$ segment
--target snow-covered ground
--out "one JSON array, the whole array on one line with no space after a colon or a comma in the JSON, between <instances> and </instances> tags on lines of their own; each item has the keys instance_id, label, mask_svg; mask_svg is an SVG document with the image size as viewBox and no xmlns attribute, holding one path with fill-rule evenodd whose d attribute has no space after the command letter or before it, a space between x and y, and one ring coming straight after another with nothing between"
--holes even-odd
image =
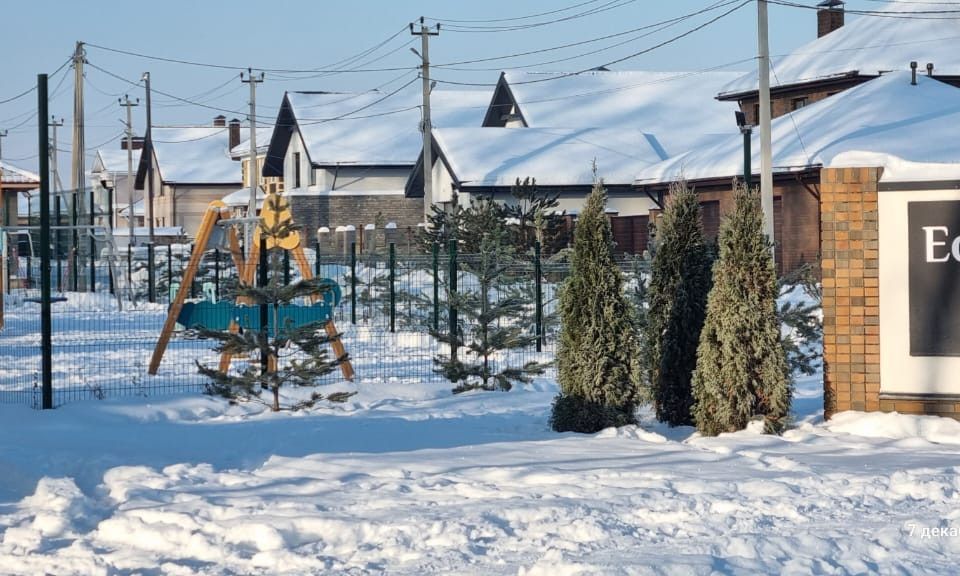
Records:
<instances>
[{"instance_id":1,"label":"snow-covered ground","mask_svg":"<svg viewBox=\"0 0 960 576\"><path fill-rule=\"evenodd\" d=\"M343 405L322 404L306 412L271 414L251 405L232 406L219 399L194 395L81 401L45 413L25 406L0 406L0 574L550 574L955 573L960 550L960 423L944 419L886 414L843 413L824 424L821 414L821 375L797 382L794 425L781 438L752 431L703 439L690 428L665 428L646 415L641 425L587 436L551 433L546 422L556 387L548 378L506 393L450 394L448 385L403 379L327 384L322 391L354 390L358 393Z\"/></svg>"}]
</instances>

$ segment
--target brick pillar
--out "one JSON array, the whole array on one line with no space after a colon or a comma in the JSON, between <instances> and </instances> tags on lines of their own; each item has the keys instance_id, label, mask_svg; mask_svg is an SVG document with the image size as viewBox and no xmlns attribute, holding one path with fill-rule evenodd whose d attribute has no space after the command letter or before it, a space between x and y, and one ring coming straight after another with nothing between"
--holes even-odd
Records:
<instances>
[{"instance_id":1,"label":"brick pillar","mask_svg":"<svg viewBox=\"0 0 960 576\"><path fill-rule=\"evenodd\" d=\"M846 410L873 411L880 410L879 303L878 207L878 181L883 169L877 168L822 169L820 198L824 345L824 391L825 415L828 419L833 413Z\"/></svg>"}]
</instances>

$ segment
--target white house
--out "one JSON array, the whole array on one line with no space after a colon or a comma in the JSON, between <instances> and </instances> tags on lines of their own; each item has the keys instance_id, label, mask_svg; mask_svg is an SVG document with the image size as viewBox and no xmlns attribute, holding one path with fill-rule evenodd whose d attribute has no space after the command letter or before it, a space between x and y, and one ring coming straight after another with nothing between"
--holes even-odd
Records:
<instances>
[{"instance_id":1,"label":"white house","mask_svg":"<svg viewBox=\"0 0 960 576\"><path fill-rule=\"evenodd\" d=\"M405 197L404 190L406 181L422 147L422 136L420 130L419 93L413 89L394 95L372 92L359 93L289 92L285 94L276 122L263 170L263 177L282 177L296 220L304 225L309 238L318 227L334 228L351 225L359 229L378 220L396 223L400 229L411 229L423 220L423 199ZM435 90L432 95L433 126L479 126L490 97L484 92Z\"/></svg>"}]
</instances>

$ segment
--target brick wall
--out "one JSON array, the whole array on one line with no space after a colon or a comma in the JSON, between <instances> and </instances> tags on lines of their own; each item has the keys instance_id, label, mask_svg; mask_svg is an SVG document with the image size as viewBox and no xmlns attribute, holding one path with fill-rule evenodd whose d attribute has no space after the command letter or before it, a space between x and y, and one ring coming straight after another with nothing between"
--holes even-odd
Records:
<instances>
[{"instance_id":1,"label":"brick wall","mask_svg":"<svg viewBox=\"0 0 960 576\"><path fill-rule=\"evenodd\" d=\"M826 417L843 410L880 411L880 372L878 214L878 182L882 168L844 168L821 170L821 220L824 353L824 399Z\"/></svg>"},{"instance_id":2,"label":"brick wall","mask_svg":"<svg viewBox=\"0 0 960 576\"><path fill-rule=\"evenodd\" d=\"M416 230L417 224L423 221L423 198L407 198L402 195L315 196L295 196L290 197L294 221L303 227L303 234L311 245L315 242L317 229L323 225L333 230L339 226L352 225L361 232L366 224L375 224L379 213L383 223L395 222L399 231L406 232L408 228Z\"/></svg>"}]
</instances>

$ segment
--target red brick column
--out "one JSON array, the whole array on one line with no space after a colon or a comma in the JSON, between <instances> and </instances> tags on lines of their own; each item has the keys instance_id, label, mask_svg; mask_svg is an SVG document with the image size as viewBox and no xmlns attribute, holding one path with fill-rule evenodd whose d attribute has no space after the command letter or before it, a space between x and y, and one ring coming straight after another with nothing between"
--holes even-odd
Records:
<instances>
[{"instance_id":1,"label":"red brick column","mask_svg":"<svg viewBox=\"0 0 960 576\"><path fill-rule=\"evenodd\" d=\"M880 411L879 281L878 226L878 181L883 169L877 168L822 169L820 206L821 219L824 355L824 384L825 414L828 418L835 412L847 410Z\"/></svg>"}]
</instances>

